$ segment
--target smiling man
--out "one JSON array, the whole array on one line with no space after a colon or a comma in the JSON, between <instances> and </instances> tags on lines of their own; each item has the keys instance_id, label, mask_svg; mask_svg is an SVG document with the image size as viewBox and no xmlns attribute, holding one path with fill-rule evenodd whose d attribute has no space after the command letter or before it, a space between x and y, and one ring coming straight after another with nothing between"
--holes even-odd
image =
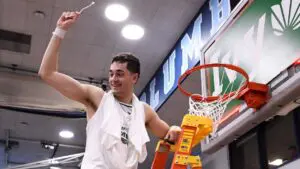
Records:
<instances>
[{"instance_id":1,"label":"smiling man","mask_svg":"<svg viewBox=\"0 0 300 169\"><path fill-rule=\"evenodd\" d=\"M90 85L80 83L74 79L62 73L58 72L58 54L60 45L64 35L68 30L76 21L81 14L77 12L64 12L57 22L57 26L49 43L44 55L39 72L40 77L48 84L65 96L73 100L81 103L85 106L88 120L86 131L87 131L86 149L81 168L86 169L136 169L139 162L143 162L147 156L146 144L149 140L146 128L148 129L156 136L162 139L166 138L170 141L177 141L181 131L179 127L175 126L169 127L148 104L140 101L134 94L134 87L138 80L140 75L140 62L134 55L127 53L117 54L112 60L109 72L109 83L111 90L106 93L100 88Z\"/></svg>"}]
</instances>

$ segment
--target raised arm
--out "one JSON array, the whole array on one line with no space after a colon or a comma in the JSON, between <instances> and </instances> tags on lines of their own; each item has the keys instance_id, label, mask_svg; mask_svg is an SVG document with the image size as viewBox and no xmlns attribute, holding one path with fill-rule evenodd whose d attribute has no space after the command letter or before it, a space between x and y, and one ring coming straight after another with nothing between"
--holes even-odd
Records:
<instances>
[{"instance_id":1,"label":"raised arm","mask_svg":"<svg viewBox=\"0 0 300 169\"><path fill-rule=\"evenodd\" d=\"M93 107L97 107L96 104L99 104L95 100L101 99L103 94L103 90L95 86L82 84L69 76L62 73L58 72L58 54L62 39L63 38L57 35L53 35L44 54L42 62L39 71L39 76L48 84L57 90L62 94L67 97L71 99L79 102L83 104L88 108ZM64 12L57 22L57 28L61 31L67 31L71 25L75 23L78 18L80 14L75 12ZM90 117L93 115L94 111L87 111L92 113L87 116Z\"/></svg>"}]
</instances>

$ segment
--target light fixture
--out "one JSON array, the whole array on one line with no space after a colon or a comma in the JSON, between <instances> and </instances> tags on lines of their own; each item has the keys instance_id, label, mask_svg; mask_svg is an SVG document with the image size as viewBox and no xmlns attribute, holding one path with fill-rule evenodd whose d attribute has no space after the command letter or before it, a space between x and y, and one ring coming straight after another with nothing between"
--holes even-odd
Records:
<instances>
[{"instance_id":1,"label":"light fixture","mask_svg":"<svg viewBox=\"0 0 300 169\"><path fill-rule=\"evenodd\" d=\"M56 146L50 145L45 145L44 147L45 149L49 149L53 150L55 147Z\"/></svg>"},{"instance_id":2,"label":"light fixture","mask_svg":"<svg viewBox=\"0 0 300 169\"><path fill-rule=\"evenodd\" d=\"M41 141L41 146L45 149L50 150L54 150L57 146L58 148L58 144L57 143L53 143L48 141Z\"/></svg>"},{"instance_id":3,"label":"light fixture","mask_svg":"<svg viewBox=\"0 0 300 169\"><path fill-rule=\"evenodd\" d=\"M108 6L107 6L105 10L105 16L109 19L116 22L120 22L125 20L127 19L129 15L129 11L125 6L118 4L112 4Z\"/></svg>"},{"instance_id":4,"label":"light fixture","mask_svg":"<svg viewBox=\"0 0 300 169\"><path fill-rule=\"evenodd\" d=\"M62 168L58 167L51 166L50 169L60 169Z\"/></svg>"},{"instance_id":5,"label":"light fixture","mask_svg":"<svg viewBox=\"0 0 300 169\"><path fill-rule=\"evenodd\" d=\"M46 15L45 12L38 10L34 11L33 14L37 17L42 18L40 19L44 19Z\"/></svg>"},{"instance_id":6,"label":"light fixture","mask_svg":"<svg viewBox=\"0 0 300 169\"><path fill-rule=\"evenodd\" d=\"M74 137L74 133L70 131L66 130L64 130L60 132L59 135L64 138L73 138Z\"/></svg>"},{"instance_id":7,"label":"light fixture","mask_svg":"<svg viewBox=\"0 0 300 169\"><path fill-rule=\"evenodd\" d=\"M144 30L141 26L137 25L127 25L124 27L123 28L121 32L124 38L125 37L127 39L133 40L137 40L142 38L144 35Z\"/></svg>"},{"instance_id":8,"label":"light fixture","mask_svg":"<svg viewBox=\"0 0 300 169\"><path fill-rule=\"evenodd\" d=\"M21 121L20 124L24 127L30 126L29 125L29 123L25 121Z\"/></svg>"},{"instance_id":9,"label":"light fixture","mask_svg":"<svg viewBox=\"0 0 300 169\"><path fill-rule=\"evenodd\" d=\"M300 104L300 98L298 98L294 101L296 104Z\"/></svg>"},{"instance_id":10,"label":"light fixture","mask_svg":"<svg viewBox=\"0 0 300 169\"><path fill-rule=\"evenodd\" d=\"M283 164L283 160L281 159L276 159L276 160L269 162L269 164L275 166L279 166Z\"/></svg>"},{"instance_id":11,"label":"light fixture","mask_svg":"<svg viewBox=\"0 0 300 169\"><path fill-rule=\"evenodd\" d=\"M56 160L52 159L50 159L50 164L57 165L55 164L59 164L60 163Z\"/></svg>"}]
</instances>

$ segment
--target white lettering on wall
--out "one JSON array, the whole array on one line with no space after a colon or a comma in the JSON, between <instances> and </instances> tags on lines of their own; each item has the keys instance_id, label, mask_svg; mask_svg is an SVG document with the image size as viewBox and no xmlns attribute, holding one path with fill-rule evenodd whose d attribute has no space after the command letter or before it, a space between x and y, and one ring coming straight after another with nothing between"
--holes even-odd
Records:
<instances>
[{"instance_id":1,"label":"white lettering on wall","mask_svg":"<svg viewBox=\"0 0 300 169\"><path fill-rule=\"evenodd\" d=\"M192 38L187 34L185 34L185 35L181 41L182 58L181 73L182 75L188 68L189 59L197 58L200 62L201 52L201 48L203 44L202 41L202 37L201 32L202 34L201 28L202 18L202 14L200 14L196 21L195 21L192 34Z\"/></svg>"},{"instance_id":2,"label":"white lettering on wall","mask_svg":"<svg viewBox=\"0 0 300 169\"><path fill-rule=\"evenodd\" d=\"M210 2L209 4L212 16L211 18L212 20L212 24L211 35L215 34L223 23L227 20L230 15L231 8L230 4L230 0L210 0Z\"/></svg>"},{"instance_id":3,"label":"white lettering on wall","mask_svg":"<svg viewBox=\"0 0 300 169\"><path fill-rule=\"evenodd\" d=\"M175 62L176 54L175 50L174 50L168 60L164 63L163 67L163 71L164 81L163 80L164 86L164 94L168 94L170 90L171 90L175 83Z\"/></svg>"},{"instance_id":4,"label":"white lettering on wall","mask_svg":"<svg viewBox=\"0 0 300 169\"><path fill-rule=\"evenodd\" d=\"M156 78L155 78L151 81L150 86L150 105L152 108L156 108L157 105L158 107L159 101L159 91L157 91L155 90L156 82Z\"/></svg>"}]
</instances>

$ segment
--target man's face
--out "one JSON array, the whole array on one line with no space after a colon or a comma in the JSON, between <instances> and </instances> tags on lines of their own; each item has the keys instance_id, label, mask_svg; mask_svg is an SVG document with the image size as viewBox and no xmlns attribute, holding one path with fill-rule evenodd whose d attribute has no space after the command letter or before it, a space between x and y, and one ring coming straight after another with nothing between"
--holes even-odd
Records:
<instances>
[{"instance_id":1,"label":"man's face","mask_svg":"<svg viewBox=\"0 0 300 169\"><path fill-rule=\"evenodd\" d=\"M110 67L109 74L109 84L111 89L114 94L121 95L125 93L131 92L134 85L137 81L138 77L138 74L136 73L131 73L127 68L127 63L113 62Z\"/></svg>"}]
</instances>

